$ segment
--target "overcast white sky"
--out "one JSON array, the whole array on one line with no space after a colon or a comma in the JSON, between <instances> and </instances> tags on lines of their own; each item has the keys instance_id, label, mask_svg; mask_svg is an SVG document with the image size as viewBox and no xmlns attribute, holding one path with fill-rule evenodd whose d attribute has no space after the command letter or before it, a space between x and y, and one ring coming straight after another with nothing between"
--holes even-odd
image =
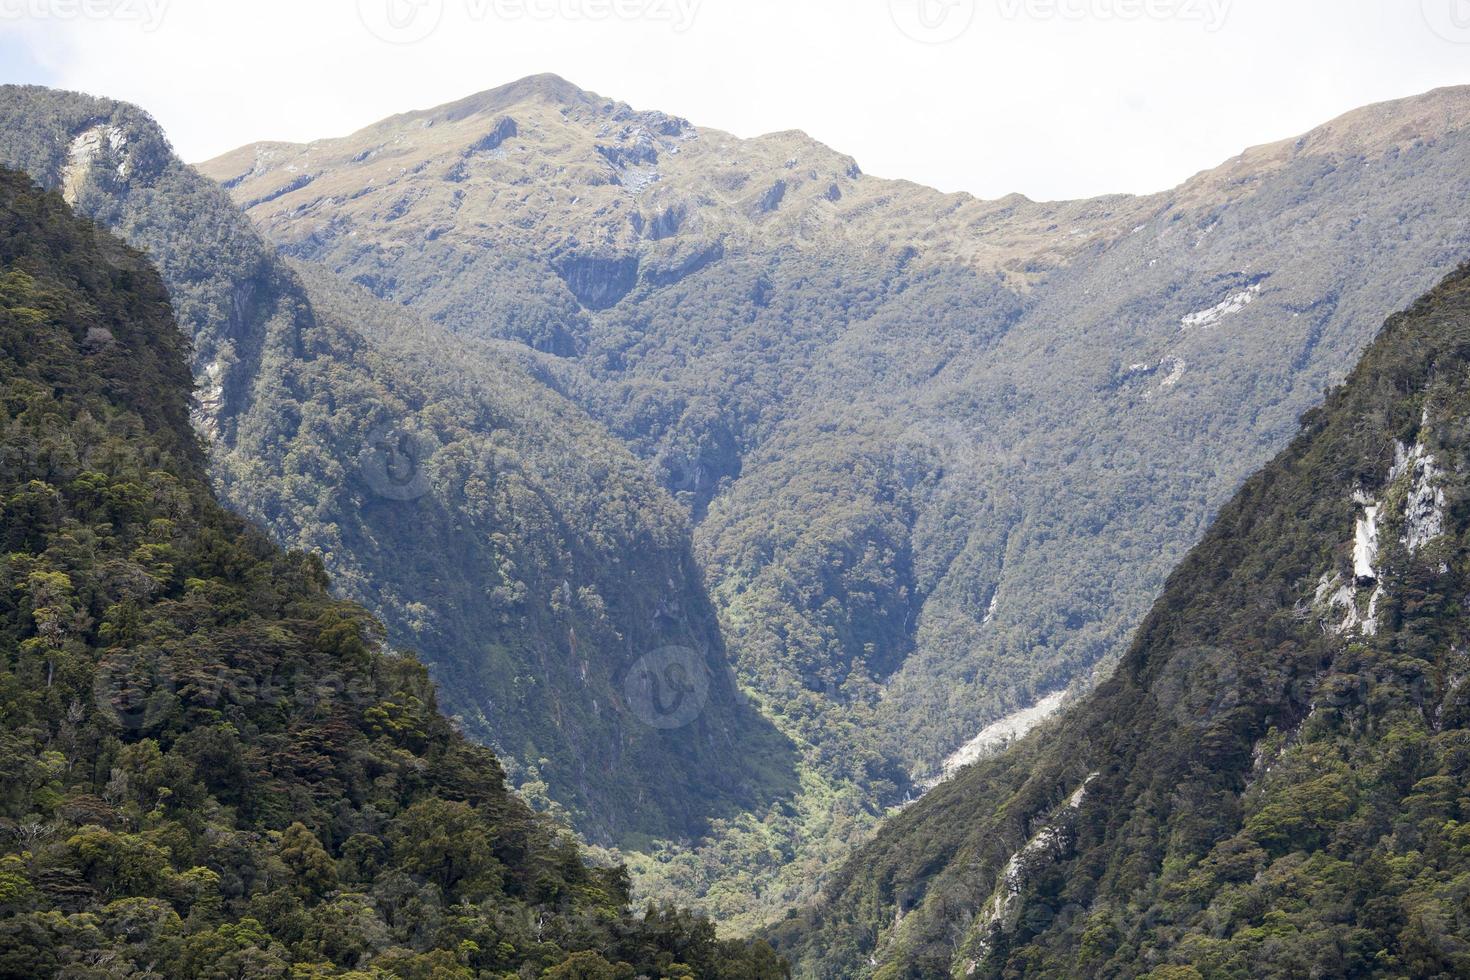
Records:
<instances>
[{"instance_id":1,"label":"overcast white sky","mask_svg":"<svg viewBox=\"0 0 1470 980\"><path fill-rule=\"evenodd\" d=\"M1163 189L1256 143L1289 136L1361 104L1470 81L1470 0L0 0L0 80L74 88L137 102L159 118L185 159L202 160L248 141L336 136L398 111L434 105L535 72L552 71L592 91L745 136L796 127L857 158L867 172L993 197L1016 190L1038 199Z\"/></svg>"}]
</instances>

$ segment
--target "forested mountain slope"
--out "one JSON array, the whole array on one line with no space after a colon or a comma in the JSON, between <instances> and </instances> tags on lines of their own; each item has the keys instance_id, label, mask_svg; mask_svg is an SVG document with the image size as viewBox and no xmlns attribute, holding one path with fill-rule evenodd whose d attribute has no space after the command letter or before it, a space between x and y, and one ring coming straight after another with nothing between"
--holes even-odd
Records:
<instances>
[{"instance_id":1,"label":"forested mountain slope","mask_svg":"<svg viewBox=\"0 0 1470 980\"><path fill-rule=\"evenodd\" d=\"M790 785L792 764L783 740L735 691L717 622L692 559L688 519L627 450L579 410L487 345L451 337L361 293L316 277L308 284L276 255L218 188L179 162L151 118L127 104L37 88L0 88L0 160L63 192L78 210L115 230L157 262L194 349L194 369L202 387L198 422L212 438L212 473L225 503L266 526L280 543L321 553L340 591L382 615L393 641L419 648L443 685L446 706L471 734L509 755L517 781L546 787L590 838L607 841L695 835L710 817L763 804ZM675 731L628 699L639 665L669 649L702 684L703 710Z\"/></svg>"},{"instance_id":2,"label":"forested mountain slope","mask_svg":"<svg viewBox=\"0 0 1470 980\"><path fill-rule=\"evenodd\" d=\"M853 161L795 132L744 140L603 98L542 75L434 109L402 114L337 140L249 146L203 165L287 253L322 264L465 335L519 340L534 371L605 422L684 500L697 524L695 541L741 678L805 754L807 784L798 804L720 827L721 842L663 868L670 887L701 895L724 915L779 907L820 877L832 840L850 839L989 721L1113 664L1170 571L1245 477L1286 444L1302 414L1348 371L1385 316L1423 294L1470 253L1470 89L1450 89L1354 112L1299 138L1251 150L1165 194L1078 202L984 201L863 175Z\"/></svg>"},{"instance_id":3,"label":"forested mountain slope","mask_svg":"<svg viewBox=\"0 0 1470 980\"><path fill-rule=\"evenodd\" d=\"M432 977L782 977L786 972L767 947L718 943L708 923L672 909L629 915L624 872L586 867L571 836L508 792L494 755L469 743L438 712L426 671L413 658L386 650L380 625L358 606L332 597L318 557L276 549L262 533L216 504L207 481L205 452L188 420L194 389L185 348L161 280L142 258L15 172L0 171L0 760L0 976L7 977Z\"/></svg>"},{"instance_id":4,"label":"forested mountain slope","mask_svg":"<svg viewBox=\"0 0 1470 980\"><path fill-rule=\"evenodd\" d=\"M1343 386L1304 418L1298 439L1243 487L1171 577L1114 676L1048 728L998 758L980 762L909 808L848 863L818 906L775 929L805 977L1055 976L1188 978L1321 976L1454 977L1470 973L1470 472L1470 269L1468 265L1387 325Z\"/></svg>"}]
</instances>

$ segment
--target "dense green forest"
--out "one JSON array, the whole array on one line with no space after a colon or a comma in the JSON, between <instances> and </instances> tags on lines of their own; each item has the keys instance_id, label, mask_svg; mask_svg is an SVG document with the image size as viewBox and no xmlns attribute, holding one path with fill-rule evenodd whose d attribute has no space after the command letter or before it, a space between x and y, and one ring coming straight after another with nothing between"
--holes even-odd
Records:
<instances>
[{"instance_id":1,"label":"dense green forest","mask_svg":"<svg viewBox=\"0 0 1470 980\"><path fill-rule=\"evenodd\" d=\"M308 145L260 144L204 165L287 253L321 265L466 337L516 341L526 365L601 421L656 473L694 519L696 551L740 680L801 752L801 794L715 821L707 844L663 846L629 860L650 892L696 897L723 920L748 924L779 912L820 883L824 870L985 724L1059 689L1108 673L1173 568L1244 479L1289 442L1300 416L1345 376L1385 317L1421 295L1470 253L1470 90L1450 90L1363 111L1157 195L1042 204L1015 197L989 203L862 175L851 160L796 133L744 140L615 102L545 75ZM756 206L777 180L786 190L770 207Z\"/></svg>"},{"instance_id":2,"label":"dense green forest","mask_svg":"<svg viewBox=\"0 0 1470 980\"><path fill-rule=\"evenodd\" d=\"M182 164L148 115L126 104L35 87L0 88L0 159L67 193L80 212L113 229L157 263L194 350L194 371L202 386L199 425L212 437L211 474L223 502L265 527L280 544L321 554L340 594L369 606L387 625L391 641L420 650L443 691L445 707L471 735L502 753L513 781L544 806L559 808L593 841L636 844L698 835L715 818L762 807L796 788L793 750L737 691L718 624L692 555L688 518L630 453L587 415L522 369L500 346L450 336L399 308L284 263L215 185ZM628 698L649 663L700 679L703 702L684 728L644 717Z\"/></svg>"},{"instance_id":3,"label":"dense green forest","mask_svg":"<svg viewBox=\"0 0 1470 980\"><path fill-rule=\"evenodd\" d=\"M1470 972L1470 611L1470 272L1468 265L1387 325L1343 386L1307 415L1292 446L1249 480L1170 579L1115 674L1063 717L1003 756L977 763L906 810L849 861L813 910L794 915L771 931L803 976L888 978L1065 976L1166 978L1369 977L1451 978Z\"/></svg>"},{"instance_id":4,"label":"dense green forest","mask_svg":"<svg viewBox=\"0 0 1470 980\"><path fill-rule=\"evenodd\" d=\"M319 557L276 549L261 532L218 506L207 484L205 451L188 422L194 383L163 284L141 256L69 212L59 195L40 192L23 173L0 171L0 838L0 977L361 978L779 978L787 971L766 946L718 942L709 922L670 908L630 914L626 872L586 866L571 835L508 792L494 755L467 742L437 710L433 687L419 662L387 647L382 627L358 606L333 598Z\"/></svg>"}]
</instances>

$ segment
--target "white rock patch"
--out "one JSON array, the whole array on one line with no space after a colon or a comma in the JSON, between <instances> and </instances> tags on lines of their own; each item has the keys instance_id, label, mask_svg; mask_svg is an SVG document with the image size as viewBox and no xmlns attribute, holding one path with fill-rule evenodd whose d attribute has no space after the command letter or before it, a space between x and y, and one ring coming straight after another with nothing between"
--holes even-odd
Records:
<instances>
[{"instance_id":1,"label":"white rock patch","mask_svg":"<svg viewBox=\"0 0 1470 980\"><path fill-rule=\"evenodd\" d=\"M1397 444L1393 479L1408 473L1412 481L1405 501L1402 540L1412 555L1429 542L1444 533L1445 501L1444 491L1437 485L1442 475L1433 456L1425 452L1423 445L1417 444L1410 448Z\"/></svg>"},{"instance_id":2,"label":"white rock patch","mask_svg":"<svg viewBox=\"0 0 1470 980\"><path fill-rule=\"evenodd\" d=\"M76 204L82 185L90 171L93 162L105 143L115 154L126 145L126 134L116 126L99 124L79 133L69 145L67 163L63 166L60 176L60 181L63 198L69 204ZM125 157L117 165L117 176L123 180L128 176L129 162Z\"/></svg>"},{"instance_id":3,"label":"white rock patch","mask_svg":"<svg viewBox=\"0 0 1470 980\"><path fill-rule=\"evenodd\" d=\"M988 625L994 620L998 605L999 594L998 589L992 594L987 610L982 621L982 625Z\"/></svg>"},{"instance_id":4,"label":"white rock patch","mask_svg":"<svg viewBox=\"0 0 1470 980\"><path fill-rule=\"evenodd\" d=\"M1261 294L1263 284L1257 283L1244 290L1231 295L1215 306L1189 314L1182 318L1181 325L1184 329L1212 327L1227 317L1239 312L1251 304Z\"/></svg>"},{"instance_id":5,"label":"white rock patch","mask_svg":"<svg viewBox=\"0 0 1470 980\"><path fill-rule=\"evenodd\" d=\"M978 932L982 935L995 928L1006 930L1014 928L1021 913L1021 895L1033 870L1063 856L1072 838L1072 816L1080 807L1085 798L1087 786L1100 774L1095 772L1088 775L1071 795L1062 809L1009 859L1000 877L996 890L981 912ZM982 957L989 944L982 942L980 952Z\"/></svg>"},{"instance_id":6,"label":"white rock patch","mask_svg":"<svg viewBox=\"0 0 1470 980\"><path fill-rule=\"evenodd\" d=\"M1323 626L1335 634L1342 635L1357 629L1364 623L1357 606L1357 596L1355 588L1349 584L1343 583L1339 575L1330 572L1323 575L1319 581L1315 596L1315 604L1322 612L1324 619L1333 619L1340 615L1342 619L1334 625Z\"/></svg>"},{"instance_id":7,"label":"white rock patch","mask_svg":"<svg viewBox=\"0 0 1470 980\"><path fill-rule=\"evenodd\" d=\"M1019 710L992 723L944 760L942 767L942 775L925 785L926 789L943 782L964 767L1003 748L1011 742L1023 736L1036 726L1060 710L1065 696L1064 688L1048 695L1029 707Z\"/></svg>"},{"instance_id":8,"label":"white rock patch","mask_svg":"<svg viewBox=\"0 0 1470 980\"><path fill-rule=\"evenodd\" d=\"M1380 567L1380 526L1387 506L1361 489L1351 497L1361 511L1355 522L1353 548L1353 581L1344 583L1340 575L1330 571L1319 577L1312 601L1323 621L1324 629L1339 635L1358 630L1364 636L1376 635L1379 606L1386 594ZM1443 472L1421 442L1411 446L1396 442L1393 463L1389 471L1387 497L1393 500L1398 489L1403 491L1401 540L1408 552L1413 555L1445 532L1446 500L1442 485ZM1361 604L1360 590L1371 585L1372 589L1364 609ZM1428 424L1427 408L1421 429ZM1440 562L1441 575L1448 569ZM1341 620L1329 626L1340 614Z\"/></svg>"},{"instance_id":9,"label":"white rock patch","mask_svg":"<svg viewBox=\"0 0 1470 980\"><path fill-rule=\"evenodd\" d=\"M1381 508L1380 504L1375 503L1364 506L1363 513L1356 522L1354 550L1354 575L1361 581L1373 581L1377 579L1376 565L1379 551L1378 524Z\"/></svg>"},{"instance_id":10,"label":"white rock patch","mask_svg":"<svg viewBox=\"0 0 1470 980\"><path fill-rule=\"evenodd\" d=\"M218 416L224 401L223 383L222 379L223 369L219 361L215 360L206 365L197 396L197 407L193 414L193 420L196 428L212 441L218 434Z\"/></svg>"}]
</instances>

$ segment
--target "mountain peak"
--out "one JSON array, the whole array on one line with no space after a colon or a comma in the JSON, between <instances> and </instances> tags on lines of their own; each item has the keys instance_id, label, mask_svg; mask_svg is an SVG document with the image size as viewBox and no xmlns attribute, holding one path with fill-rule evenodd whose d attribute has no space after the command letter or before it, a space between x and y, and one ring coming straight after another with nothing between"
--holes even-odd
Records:
<instances>
[{"instance_id":1,"label":"mountain peak","mask_svg":"<svg viewBox=\"0 0 1470 980\"><path fill-rule=\"evenodd\" d=\"M665 240L679 236L701 255L713 241L862 241L882 247L919 247L934 260L951 261L1028 282L1047 269L1066 265L1100 241L1116 240L1164 208L1206 210L1248 198L1264 182L1305 156L1377 158L1464 129L1470 121L1470 88L1444 89L1355 111L1297 137L1252 148L1174 189L1143 197L1119 195L1087 201L1034 202L1016 194L990 202L904 182L865 177L854 160L795 129L744 139L653 110L640 110L585 90L554 74L538 74L433 108L391 117L346 138L297 147L256 143L199 165L202 172L224 183L240 203L288 243L322 230L296 219L342 198L356 203L335 210L334 233L347 236L347 216L404 234L454 235L477 241L485 228L505 228L529 242L597 242L601 248L628 253L672 248ZM557 192L528 202L522 188L533 178ZM468 194L470 205L462 207L455 193Z\"/></svg>"},{"instance_id":2,"label":"mountain peak","mask_svg":"<svg viewBox=\"0 0 1470 980\"><path fill-rule=\"evenodd\" d=\"M451 121L462 119L476 114L503 111L513 106L528 102L539 102L563 105L583 105L588 106L607 101L553 73L541 73L532 75L432 108L409 113L393 118L399 120L428 117L441 118Z\"/></svg>"}]
</instances>

